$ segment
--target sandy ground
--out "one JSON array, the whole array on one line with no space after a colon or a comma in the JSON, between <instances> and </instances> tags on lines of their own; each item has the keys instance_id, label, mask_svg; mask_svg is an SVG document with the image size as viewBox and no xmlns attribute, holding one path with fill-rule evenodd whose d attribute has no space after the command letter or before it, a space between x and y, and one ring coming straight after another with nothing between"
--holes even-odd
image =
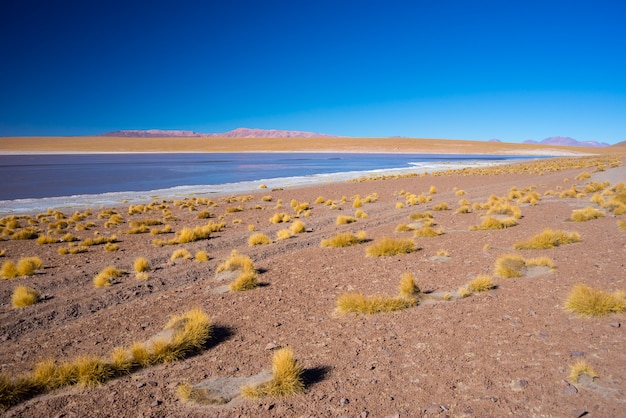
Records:
<instances>
[{"instance_id":1,"label":"sandy ground","mask_svg":"<svg viewBox=\"0 0 626 418\"><path fill-rule=\"evenodd\" d=\"M379 153L384 152L466 154L487 154L550 155L557 156L595 154L610 154L616 152L615 147L601 148L572 147L462 140L418 138L122 138L93 136L95 137L10 137L0 138L0 154L59 153L122 152L277 152L362 152Z\"/></svg>"},{"instance_id":2,"label":"sandy ground","mask_svg":"<svg viewBox=\"0 0 626 418\"><path fill-rule=\"evenodd\" d=\"M626 217L611 214L586 222L568 222L572 210L589 206L592 192L575 198L560 198L559 193L575 184L580 189L592 181L626 182L625 159L620 166L595 173L589 179L574 180L583 171L593 172L595 167L577 167L554 172L519 169L492 174L465 173L342 183L280 190L260 189L248 199L215 199L216 207L197 206L195 211L165 202L177 220L168 222L176 232L187 226L205 225L208 220L197 216L202 209L214 213L213 221L224 220L226 227L208 239L181 245L155 246L151 234L125 234L133 220L163 218L161 211L129 215L127 207L117 208L125 223L106 229L98 207L81 223L92 222L96 225L89 231L68 231L80 238L117 234L119 251L107 253L102 246L91 246L86 253L61 255L57 251L68 243L38 245L32 240L3 240L0 248L7 251L1 261L39 255L45 267L34 276L0 281L0 368L11 376L29 372L40 359L70 360L86 354L106 357L114 348L146 340L160 331L170 316L199 306L211 316L216 328L210 344L201 352L183 360L142 369L94 388L66 387L29 399L3 412L5 416L96 417L114 416L317 417L413 417L425 415L492 417L512 416L599 417L626 416L626 317L624 313L589 319L563 311L565 296L577 282L608 291L626 290L626 233L618 228L617 221ZM402 273L411 272L424 293L454 291L480 273L493 275L496 258L509 252L529 257L548 256L557 268L534 277L494 278L497 288L456 300L425 303L400 312L373 315L335 314L336 298L352 290L368 295L394 295ZM208 378L253 376L269 368L274 347L291 347L305 370L305 393L287 398L252 400L238 398L226 406L204 406L180 401L175 388L184 381L194 385ZM506 197L512 188L534 190L542 197L536 205L518 204L523 216L517 226L502 230L470 231L485 211L456 214L460 199L484 204L492 195ZM410 213L430 211L444 234L433 238L413 238L420 250L408 255L366 258L366 248L384 237L412 238L413 232L394 232L397 225L410 222ZM225 282L216 278L216 269L234 249L253 258L262 286L246 292L216 292ZM513 250L513 246L546 228L579 232L583 241L546 250ZM291 200L310 203L310 216L299 215L309 231L284 240L276 240L276 233L290 224L273 224L268 219L278 212L295 215ZM366 231L370 241L348 248L320 248L320 241L341 232ZM11 307L11 292L19 283L35 288L45 296L38 304L18 309ZM588 384L569 382L569 367L584 358L600 376ZM93 288L93 277L109 264L128 272L108 288ZM336 225L338 215L354 216L353 197L378 196L360 208L368 216L348 225ZM185 259L169 260L172 253L179 248L208 251L210 259L203 263ZM149 258L152 268L147 281L136 280L132 265L138 256ZM269 245L248 246L249 225L275 240ZM399 208L395 204L404 202L407 193L431 195L432 202ZM434 206L445 201L451 210L435 211ZM336 205L314 204L319 195ZM46 232L45 222L35 226ZM172 239L174 233L156 237ZM444 249L450 256L436 256Z\"/></svg>"}]
</instances>

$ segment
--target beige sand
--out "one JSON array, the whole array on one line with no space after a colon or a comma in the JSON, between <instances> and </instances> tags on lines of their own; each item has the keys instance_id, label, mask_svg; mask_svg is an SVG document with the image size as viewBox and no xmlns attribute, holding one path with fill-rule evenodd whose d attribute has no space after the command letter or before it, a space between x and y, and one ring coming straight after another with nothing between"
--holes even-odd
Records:
<instances>
[{"instance_id":1,"label":"beige sand","mask_svg":"<svg viewBox=\"0 0 626 418\"><path fill-rule=\"evenodd\" d=\"M12 137L0 138L0 154L23 153L114 152L259 152L264 151L361 152L399 152L422 153L469 153L549 155L571 155L592 154L612 152L605 148L568 147L458 140L414 138L123 138L94 136L96 137Z\"/></svg>"}]
</instances>

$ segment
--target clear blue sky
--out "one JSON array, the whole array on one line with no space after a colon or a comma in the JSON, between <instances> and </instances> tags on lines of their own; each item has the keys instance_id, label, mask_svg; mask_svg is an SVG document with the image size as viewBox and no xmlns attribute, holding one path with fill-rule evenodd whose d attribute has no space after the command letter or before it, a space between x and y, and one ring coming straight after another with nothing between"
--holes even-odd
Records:
<instances>
[{"instance_id":1,"label":"clear blue sky","mask_svg":"<svg viewBox=\"0 0 626 418\"><path fill-rule=\"evenodd\" d=\"M560 135L612 143L626 140L626 4L625 0L563 1L467 1L430 0L426 1L237 1L123 1L3 0L0 4L0 135L91 135L119 129L186 129L204 132L223 132L239 127L298 130L349 136L378 137L396 136L517 141Z\"/></svg>"}]
</instances>

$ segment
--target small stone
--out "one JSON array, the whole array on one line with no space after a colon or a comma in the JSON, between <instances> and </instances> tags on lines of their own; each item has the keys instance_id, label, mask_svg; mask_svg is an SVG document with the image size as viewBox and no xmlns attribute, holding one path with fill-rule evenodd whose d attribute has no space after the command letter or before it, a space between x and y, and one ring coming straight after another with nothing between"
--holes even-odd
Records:
<instances>
[{"instance_id":1,"label":"small stone","mask_svg":"<svg viewBox=\"0 0 626 418\"><path fill-rule=\"evenodd\" d=\"M571 356L576 357L580 357L584 356L584 352L580 351L572 351L570 352Z\"/></svg>"},{"instance_id":2,"label":"small stone","mask_svg":"<svg viewBox=\"0 0 626 418\"><path fill-rule=\"evenodd\" d=\"M140 327L143 329L147 328L148 326L149 328L149 323L142 323L141 322Z\"/></svg>"},{"instance_id":3,"label":"small stone","mask_svg":"<svg viewBox=\"0 0 626 418\"><path fill-rule=\"evenodd\" d=\"M279 346L273 342L270 342L265 346L265 350L272 350L278 348Z\"/></svg>"},{"instance_id":4,"label":"small stone","mask_svg":"<svg viewBox=\"0 0 626 418\"><path fill-rule=\"evenodd\" d=\"M144 382L140 382L136 384L137 389L138 388L141 388L146 386L146 383Z\"/></svg>"},{"instance_id":5,"label":"small stone","mask_svg":"<svg viewBox=\"0 0 626 418\"><path fill-rule=\"evenodd\" d=\"M432 405L428 407L423 409L423 413L426 414L438 414L442 412L441 407L438 405Z\"/></svg>"},{"instance_id":6,"label":"small stone","mask_svg":"<svg viewBox=\"0 0 626 418\"><path fill-rule=\"evenodd\" d=\"M576 394L578 391L576 387L572 385L567 385L563 390L563 394L565 395L569 395Z\"/></svg>"},{"instance_id":7,"label":"small stone","mask_svg":"<svg viewBox=\"0 0 626 418\"><path fill-rule=\"evenodd\" d=\"M349 399L345 398L341 398L340 403L341 405L345 405L349 404Z\"/></svg>"},{"instance_id":8,"label":"small stone","mask_svg":"<svg viewBox=\"0 0 626 418\"><path fill-rule=\"evenodd\" d=\"M369 416L369 412L368 411L364 411L360 413L359 418L367 418Z\"/></svg>"},{"instance_id":9,"label":"small stone","mask_svg":"<svg viewBox=\"0 0 626 418\"><path fill-rule=\"evenodd\" d=\"M588 411L582 410L583 409L578 409L573 411L572 410L573 414L572 415L576 418L580 418L585 416L588 415Z\"/></svg>"},{"instance_id":10,"label":"small stone","mask_svg":"<svg viewBox=\"0 0 626 418\"><path fill-rule=\"evenodd\" d=\"M619 322L612 322L611 321L610 326L615 328L619 328L621 327L621 323Z\"/></svg>"},{"instance_id":11,"label":"small stone","mask_svg":"<svg viewBox=\"0 0 626 418\"><path fill-rule=\"evenodd\" d=\"M152 407L154 407L158 406L163 402L160 400L154 400L151 404Z\"/></svg>"},{"instance_id":12,"label":"small stone","mask_svg":"<svg viewBox=\"0 0 626 418\"><path fill-rule=\"evenodd\" d=\"M227 369L227 372L230 373L234 373L240 370L239 369L238 367L231 367Z\"/></svg>"},{"instance_id":13,"label":"small stone","mask_svg":"<svg viewBox=\"0 0 626 418\"><path fill-rule=\"evenodd\" d=\"M269 404L265 404L264 409L268 411L274 408L275 404L271 403L267 403Z\"/></svg>"},{"instance_id":14,"label":"small stone","mask_svg":"<svg viewBox=\"0 0 626 418\"><path fill-rule=\"evenodd\" d=\"M148 381L147 384L149 384L149 385L154 387L158 386L158 383L155 381Z\"/></svg>"}]
</instances>

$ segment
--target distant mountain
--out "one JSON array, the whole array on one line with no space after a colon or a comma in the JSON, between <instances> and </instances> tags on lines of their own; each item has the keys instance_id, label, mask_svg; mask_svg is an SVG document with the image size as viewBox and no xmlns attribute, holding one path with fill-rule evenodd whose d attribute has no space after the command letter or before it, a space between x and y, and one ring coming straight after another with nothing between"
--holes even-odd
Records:
<instances>
[{"instance_id":1,"label":"distant mountain","mask_svg":"<svg viewBox=\"0 0 626 418\"><path fill-rule=\"evenodd\" d=\"M569 137L564 137L557 136L553 137L546 138L541 141L527 140L522 143L529 144L538 144L560 146L571 146L594 147L605 147L610 146L610 144L597 142L598 141L578 141L574 139Z\"/></svg>"},{"instance_id":2,"label":"distant mountain","mask_svg":"<svg viewBox=\"0 0 626 418\"><path fill-rule=\"evenodd\" d=\"M310 132L282 130L269 130L259 129L240 128L223 133L202 133L186 130L163 130L159 129L139 130L122 130L106 133L99 136L122 137L146 138L165 137L178 137L182 138L189 137L212 137L245 138L304 138L337 137L331 135L321 134Z\"/></svg>"},{"instance_id":3,"label":"distant mountain","mask_svg":"<svg viewBox=\"0 0 626 418\"><path fill-rule=\"evenodd\" d=\"M491 139L486 142L498 143L501 143L502 141L498 139L494 139L496 138L492 139Z\"/></svg>"}]
</instances>

